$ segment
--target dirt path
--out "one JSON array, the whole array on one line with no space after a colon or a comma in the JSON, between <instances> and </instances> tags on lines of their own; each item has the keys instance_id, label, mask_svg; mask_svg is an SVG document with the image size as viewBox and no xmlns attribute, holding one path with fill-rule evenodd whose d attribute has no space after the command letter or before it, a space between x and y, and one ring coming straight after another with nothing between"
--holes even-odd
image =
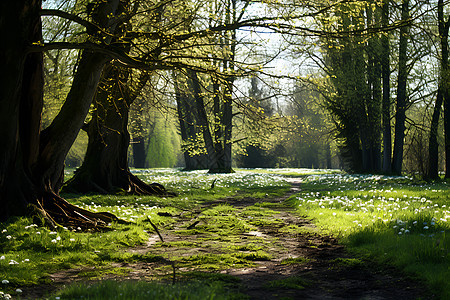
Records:
<instances>
[{"instance_id":1,"label":"dirt path","mask_svg":"<svg viewBox=\"0 0 450 300\"><path fill-rule=\"evenodd\" d=\"M294 234L281 231L271 226L259 226L257 230L244 234L250 236L258 236L273 242L273 246L268 246L268 251L273 255L271 260L256 261L254 267L222 270L221 273L235 276L241 279L241 293L249 295L251 299L403 299L432 299L422 286L416 282L404 278L392 268L386 267L374 266L353 257L333 238L317 234L313 224L303 217L296 215L294 210L282 205L270 207L277 212L274 217L285 226L291 225L306 229L305 233ZM142 280L156 275L162 264L157 262L140 262L136 263L118 263L112 266L133 269L127 276L110 275L103 278ZM74 281L83 280L78 274L84 270L65 270L52 275L53 285L35 287L24 291L24 297L30 299L42 296L44 292ZM232 198L227 198L207 205L211 206L226 203L240 209L253 205L262 199L247 198L236 200ZM196 237L175 235L172 230L164 230L163 236L167 242L180 241L194 241ZM281 198L266 200L276 203L281 203L300 189L300 180L293 178L288 180L293 184L290 192ZM160 239L155 235L150 238L147 245L129 250L135 253L144 253L152 249L152 245ZM194 247L182 254L186 256L214 251L208 248ZM301 258L305 260L300 263L292 264L281 264L282 260ZM168 268L162 270L160 275L168 275ZM193 219L184 219L184 226ZM186 271L179 267L178 272Z\"/></svg>"},{"instance_id":2,"label":"dirt path","mask_svg":"<svg viewBox=\"0 0 450 300\"><path fill-rule=\"evenodd\" d=\"M355 259L333 238L316 234L305 234L294 236L269 230L262 228L263 234L275 237L285 246L292 257L306 257L308 261L300 265L288 266L279 264L282 257L266 262L261 262L259 267L251 269L237 270L228 270L227 273L241 278L245 288L245 293L250 295L252 299L419 299L430 299L425 296L424 287L416 282L404 278L392 268L386 267L372 267L366 263L348 264L336 264L337 261L345 262L360 261ZM282 288L270 290L264 287L275 280L285 280L290 277L304 279L306 284L304 289ZM279 211L277 217L287 223L302 226L314 226L307 220L297 215L291 210L286 208ZM290 181L292 185L291 191L281 199L275 199L272 201L283 201L300 189L300 181L292 177ZM236 203L237 206L252 204L248 203Z\"/></svg>"}]
</instances>

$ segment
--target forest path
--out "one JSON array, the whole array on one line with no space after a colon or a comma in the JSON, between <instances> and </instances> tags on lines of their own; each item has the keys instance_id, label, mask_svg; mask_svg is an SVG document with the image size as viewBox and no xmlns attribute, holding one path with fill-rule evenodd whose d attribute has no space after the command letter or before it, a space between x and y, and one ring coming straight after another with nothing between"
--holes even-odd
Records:
<instances>
[{"instance_id":1,"label":"forest path","mask_svg":"<svg viewBox=\"0 0 450 300\"><path fill-rule=\"evenodd\" d=\"M275 237L286 249L280 255L269 261L258 262L258 267L245 269L227 270L227 274L239 277L242 281L244 288L243 292L253 299L391 299L428 299L424 287L420 284L403 277L393 268L386 266L374 266L353 257L346 250L336 239L313 232L315 227L310 221L299 215L291 208L282 205L278 208L271 208L278 211L277 218L287 224L305 228L304 233L295 235L274 230L270 228L259 228L264 237ZM301 178L287 178L292 185L290 190L284 197L268 200L277 203L281 203L301 189ZM305 261L299 264L293 264L289 265L281 264L281 260L285 258L286 251L291 258L303 257ZM236 203L228 202L236 207L241 207L253 204L250 198Z\"/></svg>"},{"instance_id":2,"label":"forest path","mask_svg":"<svg viewBox=\"0 0 450 300\"><path fill-rule=\"evenodd\" d=\"M227 246L217 246L220 242L201 234L180 234L180 230L184 230L191 225L208 228L207 221L216 222L215 217L201 219L201 215L207 210L218 206L231 207L234 211L243 212L248 208L261 209L262 214L271 209L270 222L257 224L252 231L230 236L233 241L231 246L241 246L251 244L258 239L264 251L270 254L270 259L256 259L250 267L220 268L217 272L241 279L238 287L240 293L247 295L251 299L377 299L432 299L422 284L404 277L392 267L372 265L352 256L335 238L321 234L317 228L305 217L298 215L294 209L283 202L301 189L301 178L287 178L292 186L289 192L282 197L265 199L228 197L228 198L206 203L199 209L197 214L172 216L178 218L175 227L160 228L166 246L162 246L157 235L151 235L146 245L123 250L134 254L141 255L149 253L166 257L170 260L184 258L188 260L193 257L221 255ZM166 261L158 261L118 262L111 265L109 269L125 269L130 271L121 275L115 272L103 273L102 278L86 278L83 273L95 271L96 267L63 270L50 276L52 284L31 287L24 290L23 300L40 298L49 292L71 283L79 281L88 282L107 279L120 280L157 280L163 278L171 282L172 276L172 268ZM183 260L177 260L175 264L177 281L191 272L202 271L203 264L183 265ZM264 206L257 206L264 200Z\"/></svg>"}]
</instances>

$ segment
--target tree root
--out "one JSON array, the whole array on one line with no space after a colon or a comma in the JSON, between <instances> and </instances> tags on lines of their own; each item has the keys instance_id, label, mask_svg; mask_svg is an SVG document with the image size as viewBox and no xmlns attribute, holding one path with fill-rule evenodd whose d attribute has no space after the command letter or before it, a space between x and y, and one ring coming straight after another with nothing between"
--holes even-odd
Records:
<instances>
[{"instance_id":1,"label":"tree root","mask_svg":"<svg viewBox=\"0 0 450 300\"><path fill-rule=\"evenodd\" d=\"M85 231L101 231L110 230L110 223L115 222L123 224L129 223L118 218L114 215L108 212L100 212L94 213L71 204L64 199L52 192L45 192L35 203L31 204L31 213L41 219L42 223L53 228L60 226L62 226L72 230Z\"/></svg>"},{"instance_id":2,"label":"tree root","mask_svg":"<svg viewBox=\"0 0 450 300\"><path fill-rule=\"evenodd\" d=\"M142 195L154 195L167 196L171 197L172 196L176 196L176 193L170 192L165 189L163 185L156 183L154 183L148 184L144 182L136 176L130 173L129 172L128 178L129 186L127 191L126 192L127 194Z\"/></svg>"}]
</instances>

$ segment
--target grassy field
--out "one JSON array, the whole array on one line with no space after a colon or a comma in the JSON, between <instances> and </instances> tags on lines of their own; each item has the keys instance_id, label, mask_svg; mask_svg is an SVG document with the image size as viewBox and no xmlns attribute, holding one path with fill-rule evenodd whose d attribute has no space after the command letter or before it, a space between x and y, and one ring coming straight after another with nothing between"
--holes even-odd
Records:
<instances>
[{"instance_id":1,"label":"grassy field","mask_svg":"<svg viewBox=\"0 0 450 300\"><path fill-rule=\"evenodd\" d=\"M302 191L287 201L302 214L308 217L326 233L336 236L354 252L361 256L375 261L380 264L387 264L395 266L416 278L423 280L444 299L450 299L450 258L449 254L450 238L450 192L448 183L433 183L429 184L406 177L398 177L338 174L306 175L299 174L303 178Z\"/></svg>"},{"instance_id":2,"label":"grassy field","mask_svg":"<svg viewBox=\"0 0 450 300\"><path fill-rule=\"evenodd\" d=\"M204 171L184 172L174 169L134 170L146 182L159 182L179 195L171 198L125 196L64 195L70 202L93 211L107 211L133 223L128 225L112 224L112 230L105 232L75 232L62 228L50 230L27 218L16 219L0 226L0 299L7 299L7 295L20 296L22 289L34 285L51 283L49 275L61 270L77 268L84 270L78 275L91 281L106 276L125 276L131 272L129 268L116 266L121 263L149 263L171 259L180 269L214 271L251 266L254 260L270 259L271 253L265 251L264 243L275 243L256 236L248 237L245 243L237 240L236 236L252 231L256 225L277 226L276 213L264 205L264 199L284 195L290 189L285 177L298 177L302 179L301 191L287 200L288 204L313 222L325 233L335 236L362 259L395 266L427 284L443 299L450 297L449 223L450 219L449 186L445 183L427 184L407 177L361 176L318 170L288 169L272 169L240 170L233 174L208 174ZM79 284L74 285L53 295L51 299L79 298L84 295L90 299L100 299L108 291L122 299L130 299L130 292L137 296L133 299L144 299L149 295L162 299L185 299L193 289L204 299L231 299L244 297L235 291L236 283L228 276L212 273L185 272L182 276L183 280L170 288L155 281L161 279L170 280L170 276L162 277L157 274L152 278L145 278L155 282L125 283L104 282L87 287ZM151 222L161 229L176 228L179 218L199 221L195 228L183 227L176 230L178 236L197 234L203 236L194 244L177 240L155 244L150 252L127 251L127 249L145 246L150 234L155 234ZM260 200L257 204L238 210L227 204L218 204L206 210L206 204L232 196L235 201L255 198ZM188 257L177 254L182 249L209 248L209 254L194 253ZM163 265L159 271L163 274L170 274L170 265Z\"/></svg>"}]
</instances>

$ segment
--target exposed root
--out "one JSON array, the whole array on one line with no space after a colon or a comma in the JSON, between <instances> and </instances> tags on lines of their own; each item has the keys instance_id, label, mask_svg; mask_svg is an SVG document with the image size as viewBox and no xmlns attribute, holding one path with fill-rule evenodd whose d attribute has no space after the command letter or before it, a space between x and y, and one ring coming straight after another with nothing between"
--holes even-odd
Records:
<instances>
[{"instance_id":1,"label":"exposed root","mask_svg":"<svg viewBox=\"0 0 450 300\"><path fill-rule=\"evenodd\" d=\"M71 204L64 199L55 194L50 192L46 192L32 206L32 213L42 219L45 224L51 227L63 226L73 230L86 231L99 231L110 230L110 223L115 222L124 224L129 222L127 222L118 218L114 215L108 212L91 212Z\"/></svg>"},{"instance_id":2,"label":"exposed root","mask_svg":"<svg viewBox=\"0 0 450 300\"><path fill-rule=\"evenodd\" d=\"M130 173L129 173L128 177L129 187L127 191L125 191L129 194L142 195L149 195L172 196L176 196L176 194L172 192L167 191L162 184L154 183L148 184L144 182L136 176Z\"/></svg>"}]
</instances>

